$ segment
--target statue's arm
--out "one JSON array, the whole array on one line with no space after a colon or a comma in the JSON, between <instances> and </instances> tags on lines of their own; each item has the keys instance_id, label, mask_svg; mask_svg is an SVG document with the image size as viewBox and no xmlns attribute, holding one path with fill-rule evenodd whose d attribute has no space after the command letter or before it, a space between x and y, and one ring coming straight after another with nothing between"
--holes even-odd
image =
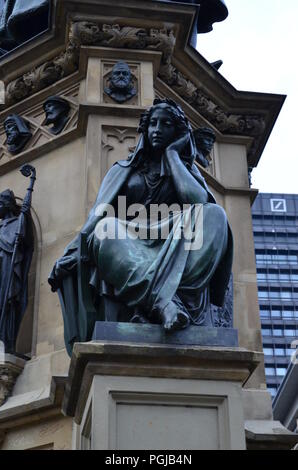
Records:
<instances>
[{"instance_id":1,"label":"statue's arm","mask_svg":"<svg viewBox=\"0 0 298 470\"><path fill-rule=\"evenodd\" d=\"M183 204L202 204L208 202L208 194L206 190L194 177L189 171L186 166L181 159L177 150L172 148L168 148L165 155L166 163L169 168L175 183L175 187L178 193L180 202Z\"/></svg>"}]
</instances>

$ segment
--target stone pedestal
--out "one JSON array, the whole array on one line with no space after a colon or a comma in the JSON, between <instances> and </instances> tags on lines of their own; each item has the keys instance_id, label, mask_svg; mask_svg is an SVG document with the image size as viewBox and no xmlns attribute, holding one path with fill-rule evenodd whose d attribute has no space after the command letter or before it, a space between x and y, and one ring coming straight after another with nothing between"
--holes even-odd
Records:
<instances>
[{"instance_id":1,"label":"stone pedestal","mask_svg":"<svg viewBox=\"0 0 298 470\"><path fill-rule=\"evenodd\" d=\"M97 341L95 342L75 344L73 352L63 406L64 413L75 418L77 426L75 449L117 450L134 449L140 450L161 449L171 450L178 449L246 449L242 397L242 387L259 363L260 354L239 348L229 348L131 343Z\"/></svg>"},{"instance_id":2,"label":"stone pedestal","mask_svg":"<svg viewBox=\"0 0 298 470\"><path fill-rule=\"evenodd\" d=\"M134 343L145 343L150 341L150 344L182 345L205 346L213 346L238 347L238 335L237 330L230 328L217 328L209 326L199 326L192 325L185 329L170 332L166 332L162 326L155 324L140 324L121 322L107 322L101 321L95 323L92 340L125 342Z\"/></svg>"},{"instance_id":3,"label":"stone pedestal","mask_svg":"<svg viewBox=\"0 0 298 470\"><path fill-rule=\"evenodd\" d=\"M1 354L0 361L0 407L3 405L12 393L15 384L18 377L23 370L26 362L25 360L10 354Z\"/></svg>"}]
</instances>

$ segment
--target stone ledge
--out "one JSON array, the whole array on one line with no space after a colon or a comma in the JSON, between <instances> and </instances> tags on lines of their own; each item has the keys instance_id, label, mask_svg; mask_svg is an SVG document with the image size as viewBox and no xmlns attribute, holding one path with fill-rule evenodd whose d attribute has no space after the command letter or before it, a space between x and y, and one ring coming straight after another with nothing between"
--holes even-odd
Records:
<instances>
[{"instance_id":1,"label":"stone ledge","mask_svg":"<svg viewBox=\"0 0 298 470\"><path fill-rule=\"evenodd\" d=\"M43 419L48 416L52 416L61 415L61 405L64 392L66 377L53 377L50 385L41 389L11 397L0 409L0 434L6 430L11 428Z\"/></svg>"},{"instance_id":2,"label":"stone ledge","mask_svg":"<svg viewBox=\"0 0 298 470\"><path fill-rule=\"evenodd\" d=\"M250 421L246 421L245 426L247 449L250 450L292 450L298 442L298 435L289 431L279 421L263 420L254 420Z\"/></svg>"},{"instance_id":3,"label":"stone ledge","mask_svg":"<svg viewBox=\"0 0 298 470\"><path fill-rule=\"evenodd\" d=\"M244 384L258 365L263 355L259 353L240 348L209 347L132 343L99 341L86 343L75 343L69 371L69 378L66 385L62 408L65 415L74 417L78 401L82 401L88 394L94 376L98 375L169 378L184 379L198 379L236 382Z\"/></svg>"}]
</instances>

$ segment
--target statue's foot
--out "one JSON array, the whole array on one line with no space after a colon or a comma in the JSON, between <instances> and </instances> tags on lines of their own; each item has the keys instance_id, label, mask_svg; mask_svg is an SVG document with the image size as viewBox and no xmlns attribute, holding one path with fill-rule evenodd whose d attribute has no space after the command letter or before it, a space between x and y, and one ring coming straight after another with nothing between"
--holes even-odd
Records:
<instances>
[{"instance_id":1,"label":"statue's foot","mask_svg":"<svg viewBox=\"0 0 298 470\"><path fill-rule=\"evenodd\" d=\"M172 301L167 304L167 305L161 313L162 324L165 330L169 332L171 331L183 329L189 325L190 321L189 317L186 313L179 309L175 303Z\"/></svg>"},{"instance_id":2,"label":"statue's foot","mask_svg":"<svg viewBox=\"0 0 298 470\"><path fill-rule=\"evenodd\" d=\"M146 318L141 313L137 312L136 311L130 321L132 323L141 323L143 324L148 323L148 319L147 321Z\"/></svg>"}]
</instances>

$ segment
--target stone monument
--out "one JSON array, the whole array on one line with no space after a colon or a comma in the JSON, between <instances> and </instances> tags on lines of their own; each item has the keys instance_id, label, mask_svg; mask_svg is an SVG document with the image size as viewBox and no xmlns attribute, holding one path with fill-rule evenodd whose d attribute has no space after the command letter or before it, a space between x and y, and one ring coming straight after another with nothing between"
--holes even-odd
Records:
<instances>
[{"instance_id":1,"label":"stone monument","mask_svg":"<svg viewBox=\"0 0 298 470\"><path fill-rule=\"evenodd\" d=\"M0 111L0 153L1 191L12 186L17 197L24 194L24 182L18 171L21 163L34 162L39 177L31 212L35 236L35 253L29 275L28 304L17 339L17 347L29 358L17 380L10 396L0 407L1 449L209 449L238 449L267 447L293 447L293 436L272 419L271 397L266 388L257 295L256 272L250 208L258 190L249 187L248 167L256 167L284 100L284 96L236 91L188 42L198 23L198 3L149 0L58 0L53 1L51 31L34 39L1 58L0 72L5 82L6 100ZM172 138L167 144L169 160L165 158L163 167L147 173L141 164L139 169L153 191L159 191L160 177L172 181L171 164L179 166L195 186L194 197L202 196L211 212L220 212L222 240L213 247L214 260L206 268L226 274L216 286L228 293L227 306L233 301L233 328L223 305L208 325L187 325L193 309L174 301L168 313L157 309L156 322L148 321L152 311L145 302L136 305L135 299L145 293L144 299L152 302L156 265L150 266L146 239L142 251L148 255L143 274L149 288L141 284L129 292L130 282L141 278L133 263L129 283L127 262L138 258L139 243L118 251L125 259L117 267L113 244L97 242L92 225L99 213L92 210L100 186L99 201L108 203L113 194L122 196L120 184L123 175L129 175L142 152L140 136L137 132L142 114L152 107L155 99L160 103L174 102L190 127L176 148ZM136 94L126 101L116 101L105 92L114 68L119 62L128 64ZM32 136L21 151L13 156L6 146L5 119L11 114L18 115L29 123ZM49 97L58 97L68 103L68 123L55 135L46 123L44 105ZM187 264L175 265L182 258L173 255L173 265L166 265L166 257L176 252L170 238L165 257L157 258L177 274L172 279L166 269L162 295L166 297L187 273ZM196 129L211 128L217 141L207 149L195 141ZM226 259L231 252L222 242L230 240L229 227L233 233L234 247L232 274ZM132 183L123 177L125 190L142 197L139 181ZM99 277L95 258L99 251L104 254L102 270ZM60 296L52 292L46 279L55 265L52 286ZM157 131L151 145L158 147L162 140ZM205 0L204 5L210 13L212 4L224 4ZM201 288L211 295L210 284L203 282ZM222 291L214 305L222 305ZM167 248L157 239L157 250ZM215 288L211 300L219 294ZM184 177L177 182L183 187Z\"/></svg>"}]
</instances>

